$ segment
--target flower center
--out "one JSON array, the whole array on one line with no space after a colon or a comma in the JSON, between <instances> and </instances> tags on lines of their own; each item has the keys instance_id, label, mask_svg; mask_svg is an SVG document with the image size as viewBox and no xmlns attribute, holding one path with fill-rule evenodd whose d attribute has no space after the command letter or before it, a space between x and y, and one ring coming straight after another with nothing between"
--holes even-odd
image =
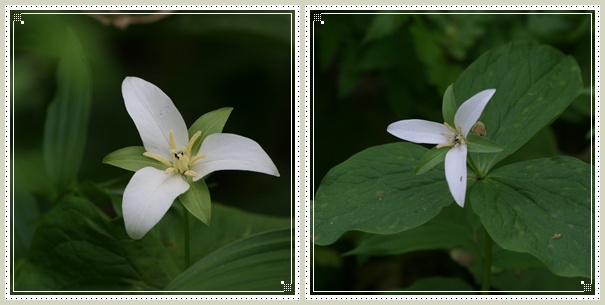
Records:
<instances>
[{"instance_id":1,"label":"flower center","mask_svg":"<svg viewBox=\"0 0 605 305\"><path fill-rule=\"evenodd\" d=\"M465 139L460 130L460 129L457 130L452 127L446 122L444 122L444 125L452 132L448 134L441 134L444 136L448 138L450 140L447 142L438 144L436 148L449 147L453 147L457 146L461 144L465 144Z\"/></svg>"},{"instance_id":2,"label":"flower center","mask_svg":"<svg viewBox=\"0 0 605 305\"><path fill-rule=\"evenodd\" d=\"M171 148L170 153L173 157L171 162L160 156L146 151L143 155L158 161L167 166L165 173L168 174L174 172L191 177L197 176L197 173L188 169L197 161L207 156L205 154L201 154L191 157L191 151L194 144L201 134L201 131L196 132L190 140L187 146L177 149L174 138L174 134L171 129L169 135L170 146Z\"/></svg>"}]
</instances>

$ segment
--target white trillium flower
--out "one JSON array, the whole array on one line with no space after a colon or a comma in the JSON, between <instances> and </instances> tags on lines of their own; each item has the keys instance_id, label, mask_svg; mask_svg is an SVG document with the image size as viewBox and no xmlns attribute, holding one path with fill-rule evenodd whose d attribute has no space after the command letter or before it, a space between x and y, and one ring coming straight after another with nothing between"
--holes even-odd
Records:
<instances>
[{"instance_id":1,"label":"white trillium flower","mask_svg":"<svg viewBox=\"0 0 605 305\"><path fill-rule=\"evenodd\" d=\"M456 112L454 119L454 128L447 123L442 124L419 119L403 120L393 123L388 126L387 131L398 138L415 143L426 144L437 144L437 148L447 147L451 147L445 157L445 174L449 189L454 199L459 206L464 207L467 179L467 169L466 165L467 157L467 152L466 137L473 126L478 120L488 102L495 93L496 89L487 89L476 94L463 103Z\"/></svg>"},{"instance_id":2,"label":"white trillium flower","mask_svg":"<svg viewBox=\"0 0 605 305\"><path fill-rule=\"evenodd\" d=\"M160 162L167 167L164 171L151 167L142 168L135 173L125 189L123 197L123 215L128 235L134 239L140 239L154 226L160 221L177 197L190 189L189 180L194 182L215 171L224 170L246 170L279 176L278 170L259 144L248 138L233 134L217 133L207 136L202 143L198 153L193 156L192 147L202 133L198 131L190 140L186 125L181 115L168 96L153 84L136 77L126 77L122 84L122 92L126 107L137 128L146 151L144 155Z\"/></svg>"}]
</instances>

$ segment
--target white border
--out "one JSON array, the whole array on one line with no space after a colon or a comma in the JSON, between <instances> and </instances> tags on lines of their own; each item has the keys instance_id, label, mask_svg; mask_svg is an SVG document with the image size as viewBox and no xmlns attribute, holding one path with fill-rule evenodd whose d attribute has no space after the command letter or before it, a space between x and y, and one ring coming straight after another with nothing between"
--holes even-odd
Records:
<instances>
[{"instance_id":1,"label":"white border","mask_svg":"<svg viewBox=\"0 0 605 305\"><path fill-rule=\"evenodd\" d=\"M147 300L151 299L172 300L293 300L300 299L300 227L300 185L301 179L300 156L300 105L298 97L300 96L300 6L266 5L210 5L206 6L186 5L172 5L166 6L146 5L14 5L5 6L5 299L10 300L48 300L55 299L66 300L70 299L81 300ZM58 10L51 13L38 13L30 12L21 14L21 21L26 14L86 14L86 12L71 13L70 10L140 10L142 9L162 10L167 9L206 11L219 10L227 11L239 10L233 13L227 12L208 13L192 12L170 12L169 14L282 14L291 16L290 77L291 83L290 94L291 98L290 113L291 141L296 138L296 142L291 143L290 152L295 163L290 163L292 173L290 179L291 201L290 205L292 244L290 251L292 260L291 267L290 282L283 285L289 285L294 294L290 295L261 294L265 293L280 293L285 291L199 291L207 293L218 293L214 295L170 295L166 296L150 295L144 293L158 293L156 291L60 291L68 293L101 293L132 292L132 296L114 295L45 295L40 293L46 293L50 291L17 291L38 293L32 295L11 295L11 279L10 250L11 240L10 231L11 225L10 216L12 212L10 208L12 184L10 184L11 166L9 161L14 154L14 145L9 154L9 147L14 134L14 120L11 116L11 106L14 101L13 93L11 67L13 63L11 56L11 45L14 34L13 30L16 25L11 10ZM274 10L291 11L291 13L267 13ZM249 295L241 294L229 297L228 293L256 293ZM95 11L94 14L125 14L123 13L107 13ZM143 13L147 14L168 14L166 13ZM167 291L171 292L189 292L187 291ZM144 14L128 12L127 14ZM296 189L296 194L291 193ZM293 253L295 247L297 253ZM240 12L246 10L251 12Z\"/></svg>"},{"instance_id":2,"label":"white border","mask_svg":"<svg viewBox=\"0 0 605 305\"><path fill-rule=\"evenodd\" d=\"M405 5L401 6L379 5L366 6L360 5L313 5L305 7L305 115L305 181L305 236L307 237L305 245L305 270L309 270L305 273L305 299L316 300L333 300L337 299L350 300L469 300L589 300L600 299L600 192L600 161L599 157L600 149L600 50L600 7L595 5L461 5ZM468 11L479 10L588 10L595 11L594 19L595 28L591 46L594 42L592 62L595 67L595 71L591 71L591 84L594 76L595 87L591 90L594 94L593 107L596 111L594 131L595 130L595 155L591 154L596 174L594 182L596 232L591 234L594 244L595 265L595 278L591 278L594 295L545 295L533 296L526 293L553 293L559 291L495 291L493 292L524 293L517 295L467 295L444 295L440 296L402 295L385 296L365 295L360 293L378 293L391 291L315 291L309 274L313 267L312 257L313 243L313 233L309 223L309 218L313 218L311 207L314 201L313 187L314 177L309 176L309 164L313 157L314 146L309 134L313 137L315 130L311 128L310 123L311 114L309 112L314 101L314 82L309 83L308 79L312 76L311 67L315 70L315 63L310 61L310 55L315 60L314 47L310 50L311 38L315 25L324 25L323 19L310 15L311 11L322 10L320 15L339 14L430 14L434 12L423 13L419 12L410 13L358 12L330 12L330 10L346 11L363 10L425 10L429 11L438 10ZM420 293L451 292L453 291L416 291ZM580 291L560 291L564 293L584 292ZM511 14L524 14L516 12ZM323 293L322 295L310 293Z\"/></svg>"}]
</instances>

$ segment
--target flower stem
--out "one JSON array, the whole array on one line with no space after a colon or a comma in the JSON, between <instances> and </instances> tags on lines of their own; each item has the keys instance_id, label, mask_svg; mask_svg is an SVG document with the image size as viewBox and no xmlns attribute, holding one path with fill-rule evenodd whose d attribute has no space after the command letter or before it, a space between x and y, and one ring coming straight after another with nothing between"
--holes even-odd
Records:
<instances>
[{"instance_id":1,"label":"flower stem","mask_svg":"<svg viewBox=\"0 0 605 305\"><path fill-rule=\"evenodd\" d=\"M492 241L491 237L487 231L485 233L485 243L484 264L483 271L482 288L483 294L489 294L490 288L491 265L492 257Z\"/></svg>"},{"instance_id":2,"label":"flower stem","mask_svg":"<svg viewBox=\"0 0 605 305\"><path fill-rule=\"evenodd\" d=\"M484 174L479 171L479 169L475 163L470 155L469 154L468 159L469 164L474 171L479 177L481 180L484 176Z\"/></svg>"},{"instance_id":3,"label":"flower stem","mask_svg":"<svg viewBox=\"0 0 605 305\"><path fill-rule=\"evenodd\" d=\"M189 214L187 209L183 207L184 238L184 268L185 270L189 268L190 264L190 247L189 226Z\"/></svg>"}]
</instances>

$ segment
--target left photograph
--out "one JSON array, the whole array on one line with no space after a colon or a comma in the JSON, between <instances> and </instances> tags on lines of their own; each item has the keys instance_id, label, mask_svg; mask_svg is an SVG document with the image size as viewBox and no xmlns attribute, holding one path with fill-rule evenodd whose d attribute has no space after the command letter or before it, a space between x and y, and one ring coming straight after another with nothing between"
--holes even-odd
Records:
<instances>
[{"instance_id":1,"label":"left photograph","mask_svg":"<svg viewBox=\"0 0 605 305\"><path fill-rule=\"evenodd\" d=\"M300 293L295 281L299 256L295 249L299 216L295 191L298 159L296 138L297 124L295 33L298 13L293 6L267 10L240 10L58 11L10 10L10 41L10 93L7 136L10 179L5 193L10 196L10 223L9 286L11 295L183 295L271 295L273 299L289 299Z\"/></svg>"}]
</instances>

